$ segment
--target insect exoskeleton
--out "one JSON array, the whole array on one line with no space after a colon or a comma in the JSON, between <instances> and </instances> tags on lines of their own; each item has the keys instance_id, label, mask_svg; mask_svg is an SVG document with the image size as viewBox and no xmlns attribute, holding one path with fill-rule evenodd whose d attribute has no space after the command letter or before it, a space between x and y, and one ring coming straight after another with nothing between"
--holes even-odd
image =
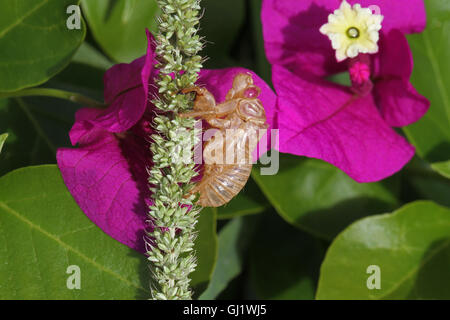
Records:
<instances>
[{"instance_id":1,"label":"insect exoskeleton","mask_svg":"<svg viewBox=\"0 0 450 320\"><path fill-rule=\"evenodd\" d=\"M206 207L218 207L227 203L242 190L249 178L252 167L252 154L256 147L261 136L261 130L267 129L266 116L262 103L258 98L261 91L253 82L251 74L241 73L236 75L233 81L233 86L228 93L223 103L216 105L213 95L207 89L195 87L186 90L182 93L196 92L196 98L194 102L194 111L180 115L182 117L198 117L205 120L212 127L220 131L205 143L203 154L205 165L202 179L190 193L201 193L197 204ZM221 139L215 138L220 133Z\"/></svg>"},{"instance_id":2,"label":"insect exoskeleton","mask_svg":"<svg viewBox=\"0 0 450 320\"><path fill-rule=\"evenodd\" d=\"M201 194L197 203L198 204L204 207L218 207L227 203L239 193L245 185L249 178L252 169L252 165L205 165L205 172L204 176L195 189ZM205 173L211 170L210 174Z\"/></svg>"}]
</instances>

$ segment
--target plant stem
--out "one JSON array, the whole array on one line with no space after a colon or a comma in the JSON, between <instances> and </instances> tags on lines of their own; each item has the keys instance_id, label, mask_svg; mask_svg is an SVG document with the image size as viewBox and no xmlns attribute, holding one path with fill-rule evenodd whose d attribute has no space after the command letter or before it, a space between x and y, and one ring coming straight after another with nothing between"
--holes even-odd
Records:
<instances>
[{"instance_id":1,"label":"plant stem","mask_svg":"<svg viewBox=\"0 0 450 320\"><path fill-rule=\"evenodd\" d=\"M162 13L159 19L159 33L156 37L156 51L159 73L155 81L159 89L159 97L152 102L159 111L154 120L154 128L157 133L151 136L152 141L153 166L149 173L149 182L152 193L152 204L149 213L152 231L147 233L148 258L152 272L152 298L157 300L192 299L189 274L196 269L196 257L193 249L196 236L195 227L201 208L193 203L195 196L187 196L193 187L190 180L197 175L192 157L192 151L197 139L197 132L194 128L195 120L191 118L179 118L179 113L185 112L193 108L192 96L179 93L182 89L192 87L198 79L198 74L202 66L202 58L197 54L202 48L202 42L197 33L200 19L200 0L157 0Z\"/></svg>"},{"instance_id":2,"label":"plant stem","mask_svg":"<svg viewBox=\"0 0 450 320\"><path fill-rule=\"evenodd\" d=\"M67 100L87 106L91 107L100 108L104 108L105 106L104 104L95 100L78 93L66 91L58 89L46 88L30 88L14 92L0 93L0 98L22 97L31 96L42 96L58 98Z\"/></svg>"},{"instance_id":3,"label":"plant stem","mask_svg":"<svg viewBox=\"0 0 450 320\"><path fill-rule=\"evenodd\" d=\"M28 105L20 98L15 99L19 107L27 117L31 124L34 128L38 137L42 139L48 147L50 151L55 155L57 151L57 147L53 144L49 138L45 133L40 124L30 110Z\"/></svg>"}]
</instances>

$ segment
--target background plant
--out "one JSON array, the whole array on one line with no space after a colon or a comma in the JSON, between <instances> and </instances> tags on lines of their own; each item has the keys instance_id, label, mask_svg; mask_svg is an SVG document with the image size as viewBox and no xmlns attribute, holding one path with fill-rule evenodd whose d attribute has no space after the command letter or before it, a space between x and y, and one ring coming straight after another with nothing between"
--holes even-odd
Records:
<instances>
[{"instance_id":1,"label":"background plant","mask_svg":"<svg viewBox=\"0 0 450 320\"><path fill-rule=\"evenodd\" d=\"M428 27L424 33L408 37L415 59L414 84L432 103L430 111L423 119L402 131L417 150L417 157L400 172L388 179L378 183L358 184L332 166L317 160L281 155L280 172L275 176L261 176L257 167L245 190L226 207L202 211L195 245L200 264L193 276L194 298L247 298L280 299L345 298L403 299L410 298L450 298L449 254L450 224L450 164L450 75L443 71L450 69L450 9L446 0L427 0ZM0 265L0 298L135 299L148 298L148 275L145 258L106 236L83 215L67 191L54 164L56 148L69 145L67 133L73 122L73 114L81 105L67 100L48 97L18 97L17 91L36 86L78 93L98 101L102 99L102 77L105 69L118 62L129 62L145 52L145 26L155 32L156 2L124 0L114 1L83 0L81 4L85 20L82 30L72 31L45 28L44 22L65 24L67 6L79 1L32 1L18 10L28 17L26 23L7 29L17 17L7 12L12 8L9 0L0 0L0 19L6 23L0 27L0 97L9 96L0 100L0 133L9 133L0 156L0 259L9 263ZM209 40L203 54L209 58L204 67L214 68L240 65L252 69L270 83L270 69L265 59L260 26L260 0L204 0L205 13L202 19L202 34ZM379 263L386 284L380 291L365 288L367 266ZM82 271L82 290L68 290L65 285L68 264L78 264ZM19 67L40 57L46 58L25 68ZM28 25L42 26L22 32ZM356 276L349 279L343 276L350 271Z\"/></svg>"},{"instance_id":2,"label":"background plant","mask_svg":"<svg viewBox=\"0 0 450 320\"><path fill-rule=\"evenodd\" d=\"M202 65L202 59L199 53L203 45L198 33L201 8L199 0L187 0L173 1L159 0L158 4L161 11L158 26L159 31L156 37L156 55L158 63L155 67L160 71L156 82L159 96L152 101L161 114L155 116L153 129L157 132L151 136L152 142L153 167L149 171L149 182L151 187L153 204L149 208L149 216L153 229L147 233L148 255L152 277L152 297L157 300L192 299L192 291L190 287L190 274L195 270L197 263L194 242L197 235L195 228L201 208L192 201L195 197L186 198L190 189L194 187L191 181L197 174L194 163L186 164L182 157L174 158L180 147L185 150L194 143L198 142L198 133L194 128L196 119L183 119L177 115L192 109L193 105L192 96L174 94L188 88L194 86L198 78ZM193 160L193 150L191 156Z\"/></svg>"}]
</instances>

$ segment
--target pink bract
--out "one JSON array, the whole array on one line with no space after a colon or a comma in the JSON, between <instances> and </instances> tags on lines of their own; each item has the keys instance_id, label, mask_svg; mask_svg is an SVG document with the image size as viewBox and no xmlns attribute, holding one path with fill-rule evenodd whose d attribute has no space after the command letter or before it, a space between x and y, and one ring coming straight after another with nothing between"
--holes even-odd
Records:
<instances>
[{"instance_id":1,"label":"pink bract","mask_svg":"<svg viewBox=\"0 0 450 320\"><path fill-rule=\"evenodd\" d=\"M413 57L406 38L399 30L392 30L391 32L382 35L380 43L380 50L379 54L375 56L373 71L375 80L374 95L383 118L391 127L402 127L415 122L421 118L427 111L430 105L429 100L419 94L410 82L413 69Z\"/></svg>"},{"instance_id":2,"label":"pink bract","mask_svg":"<svg viewBox=\"0 0 450 320\"><path fill-rule=\"evenodd\" d=\"M280 151L297 155L321 159L337 166L358 182L371 182L392 174L401 169L404 165L414 154L414 148L385 123L379 113L371 95L356 99L349 88L334 84L318 78L302 78L297 76L280 66L273 66L273 74L275 89L280 99L278 118L278 124L280 128Z\"/></svg>"}]
</instances>

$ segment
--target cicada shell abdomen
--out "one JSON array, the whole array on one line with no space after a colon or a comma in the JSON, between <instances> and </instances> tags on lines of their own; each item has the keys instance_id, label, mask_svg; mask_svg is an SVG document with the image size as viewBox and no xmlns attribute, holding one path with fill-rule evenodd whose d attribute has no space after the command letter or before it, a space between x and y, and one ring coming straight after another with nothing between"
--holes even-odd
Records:
<instances>
[{"instance_id":1,"label":"cicada shell abdomen","mask_svg":"<svg viewBox=\"0 0 450 320\"><path fill-rule=\"evenodd\" d=\"M241 191L247 182L250 176L252 168L252 153L257 146L258 140L256 137L250 137L258 134L257 129L265 129L266 125L261 125L250 122L246 122L235 135L227 136L227 139L232 141L226 141L224 155L232 150L238 153L238 149L242 149L240 155L244 157L243 159L234 158L235 164L205 164L204 177L198 187L200 194L198 204L205 207L218 207L227 203ZM228 150L226 147L231 147Z\"/></svg>"},{"instance_id":2,"label":"cicada shell abdomen","mask_svg":"<svg viewBox=\"0 0 450 320\"><path fill-rule=\"evenodd\" d=\"M200 192L200 197L198 201L198 204L204 207L218 207L227 203L240 192L245 185L250 176L252 165L242 164L244 165L205 165L205 172L209 171L212 173L205 178L198 187Z\"/></svg>"}]
</instances>

